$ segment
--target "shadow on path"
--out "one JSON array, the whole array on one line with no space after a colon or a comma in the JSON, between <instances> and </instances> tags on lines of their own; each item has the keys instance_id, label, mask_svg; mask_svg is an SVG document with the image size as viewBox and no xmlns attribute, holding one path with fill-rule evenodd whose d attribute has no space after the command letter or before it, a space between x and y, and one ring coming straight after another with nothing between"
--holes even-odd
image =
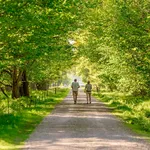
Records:
<instances>
[{"instance_id":1,"label":"shadow on path","mask_svg":"<svg viewBox=\"0 0 150 150\"><path fill-rule=\"evenodd\" d=\"M95 100L96 99L92 98L92 104L86 104L86 99L85 94L81 90L79 93L78 100L77 104L73 104L71 93L69 94L61 104L57 105L56 109L41 122L30 137L26 142L24 150L78 150L82 149L91 150L150 150L150 145L141 138L134 134L128 129L114 116L110 113L111 111L110 109L106 108L104 104Z\"/></svg>"}]
</instances>

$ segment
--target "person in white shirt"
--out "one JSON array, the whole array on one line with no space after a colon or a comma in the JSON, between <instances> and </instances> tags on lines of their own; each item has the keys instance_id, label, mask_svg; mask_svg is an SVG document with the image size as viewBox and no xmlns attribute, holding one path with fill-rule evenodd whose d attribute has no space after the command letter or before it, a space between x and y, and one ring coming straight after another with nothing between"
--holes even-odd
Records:
<instances>
[{"instance_id":1,"label":"person in white shirt","mask_svg":"<svg viewBox=\"0 0 150 150\"><path fill-rule=\"evenodd\" d=\"M91 96L92 84L91 86L90 82L89 80L85 86L85 90L87 98L87 105L89 100L90 105L91 103Z\"/></svg>"},{"instance_id":2,"label":"person in white shirt","mask_svg":"<svg viewBox=\"0 0 150 150\"><path fill-rule=\"evenodd\" d=\"M80 89L79 82L78 84L77 79L74 79L74 83L73 81L71 86L73 95L74 104L78 103L77 102L78 90L79 87Z\"/></svg>"}]
</instances>

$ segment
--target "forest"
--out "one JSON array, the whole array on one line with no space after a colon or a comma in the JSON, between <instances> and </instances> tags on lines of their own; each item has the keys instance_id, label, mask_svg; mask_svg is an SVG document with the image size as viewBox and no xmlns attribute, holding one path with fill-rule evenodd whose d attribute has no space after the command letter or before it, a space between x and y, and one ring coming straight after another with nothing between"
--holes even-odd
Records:
<instances>
[{"instance_id":1,"label":"forest","mask_svg":"<svg viewBox=\"0 0 150 150\"><path fill-rule=\"evenodd\" d=\"M116 103L116 101L124 105L131 104L132 109L136 108L136 112L141 112L144 117L139 114L136 118L136 122L140 122L141 118L147 123L142 126L146 131L150 131L150 97L150 33L150 2L146 0L63 0L16 0L0 0L0 88L0 115L3 116L7 114L14 114L13 108L16 101L23 107L31 104L35 95L40 97L42 95L47 97L50 86L65 84L70 84L70 80L66 75L75 70L85 83L89 79L97 91L99 96L108 102L109 99ZM113 95L108 95L111 93L121 93L124 98L120 101ZM4 108L8 103L12 105L10 110L6 111ZM128 117L127 119L131 124L132 122Z\"/></svg>"},{"instance_id":2,"label":"forest","mask_svg":"<svg viewBox=\"0 0 150 150\"><path fill-rule=\"evenodd\" d=\"M60 78L64 77L65 72L75 64L79 64L78 69L83 78L88 77L108 90L112 91L115 90L129 92L136 95L144 95L149 94L150 80L149 74L150 72L149 27L150 23L149 8L149 1L126 1L124 0L115 2L110 0L106 1L75 1L60 1L56 2L48 1L33 0L32 2L26 1L27 2L1 1L1 30L0 73L0 84L1 90L4 94L6 89L10 87L12 91L12 98L17 98L21 96L29 96L29 82L43 84L47 81L56 81ZM72 39L75 41L73 45L69 44L68 39Z\"/></svg>"}]
</instances>

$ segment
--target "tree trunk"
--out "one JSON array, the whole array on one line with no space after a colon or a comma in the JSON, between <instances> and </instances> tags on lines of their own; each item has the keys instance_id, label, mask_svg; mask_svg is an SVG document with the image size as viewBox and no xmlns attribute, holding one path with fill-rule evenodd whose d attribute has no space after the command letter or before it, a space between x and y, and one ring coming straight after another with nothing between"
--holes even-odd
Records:
<instances>
[{"instance_id":1,"label":"tree trunk","mask_svg":"<svg viewBox=\"0 0 150 150\"><path fill-rule=\"evenodd\" d=\"M19 98L20 97L19 92L19 83L18 78L19 76L17 74L17 69L15 66L13 70L13 76L12 74L13 79L12 88L12 98L14 99L15 98Z\"/></svg>"},{"instance_id":2,"label":"tree trunk","mask_svg":"<svg viewBox=\"0 0 150 150\"><path fill-rule=\"evenodd\" d=\"M27 74L25 69L22 74L22 78L21 79L22 83L19 90L21 96L24 96L29 97L29 84L27 80Z\"/></svg>"},{"instance_id":3,"label":"tree trunk","mask_svg":"<svg viewBox=\"0 0 150 150\"><path fill-rule=\"evenodd\" d=\"M99 92L99 88L96 84L96 90L98 94Z\"/></svg>"}]
</instances>

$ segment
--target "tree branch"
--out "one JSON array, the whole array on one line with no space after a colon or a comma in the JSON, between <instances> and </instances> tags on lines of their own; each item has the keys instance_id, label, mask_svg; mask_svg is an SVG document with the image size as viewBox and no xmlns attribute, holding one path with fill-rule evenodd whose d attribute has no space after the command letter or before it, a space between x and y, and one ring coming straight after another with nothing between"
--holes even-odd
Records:
<instances>
[{"instance_id":1,"label":"tree branch","mask_svg":"<svg viewBox=\"0 0 150 150\"><path fill-rule=\"evenodd\" d=\"M0 81L0 85L1 83L2 85L12 87L12 85L6 84Z\"/></svg>"},{"instance_id":2,"label":"tree branch","mask_svg":"<svg viewBox=\"0 0 150 150\"><path fill-rule=\"evenodd\" d=\"M2 87L0 88L3 94L8 98L10 97L5 93L5 92L3 88Z\"/></svg>"},{"instance_id":3,"label":"tree branch","mask_svg":"<svg viewBox=\"0 0 150 150\"><path fill-rule=\"evenodd\" d=\"M1 76L2 74L3 73L8 73L12 78L12 73L8 70L5 69L1 71Z\"/></svg>"}]
</instances>

